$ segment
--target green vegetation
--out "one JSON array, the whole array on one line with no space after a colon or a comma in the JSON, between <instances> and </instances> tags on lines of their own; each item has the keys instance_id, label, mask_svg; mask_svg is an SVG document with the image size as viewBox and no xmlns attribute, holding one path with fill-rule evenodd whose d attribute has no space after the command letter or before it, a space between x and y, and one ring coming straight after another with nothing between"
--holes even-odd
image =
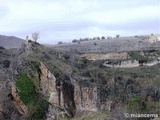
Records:
<instances>
[{"instance_id":1,"label":"green vegetation","mask_svg":"<svg viewBox=\"0 0 160 120\"><path fill-rule=\"evenodd\" d=\"M89 60L84 57L80 59L79 62L83 64L86 64L90 62Z\"/></svg>"},{"instance_id":2,"label":"green vegetation","mask_svg":"<svg viewBox=\"0 0 160 120\"><path fill-rule=\"evenodd\" d=\"M39 62L37 61L33 61L32 59L31 63L34 67L33 68L35 72L39 67Z\"/></svg>"},{"instance_id":3,"label":"green vegetation","mask_svg":"<svg viewBox=\"0 0 160 120\"><path fill-rule=\"evenodd\" d=\"M59 119L60 120L104 120L108 118L111 118L111 113L108 111L100 111L96 112L85 112L83 116L81 117L73 118Z\"/></svg>"},{"instance_id":4,"label":"green vegetation","mask_svg":"<svg viewBox=\"0 0 160 120\"><path fill-rule=\"evenodd\" d=\"M136 60L149 61L150 60L148 56L142 55L140 53L136 52L130 52L129 54L132 59Z\"/></svg>"},{"instance_id":5,"label":"green vegetation","mask_svg":"<svg viewBox=\"0 0 160 120\"><path fill-rule=\"evenodd\" d=\"M80 87L87 87L92 89L93 86L97 86L97 96L101 103L107 103L107 100L112 101L113 112L116 108L116 105L125 106L125 108L118 106L119 113L115 112L118 114L122 114L123 111L127 112L150 113L157 113L160 107L159 102L160 94L160 77L159 73L160 68L160 64L150 67L144 66L132 68L107 68L102 66L103 61L90 61L86 58L76 57L73 60L71 55L60 52L50 51L46 50L45 53L42 49L38 48L40 51L38 55L32 56L32 60L28 60L26 63L29 67L28 71L28 76L25 74L21 74L19 78L16 82L17 87L19 91L18 95L19 94L23 102L25 103L29 110L30 118L41 119L45 116L45 113L48 107L48 103L42 97L39 92L40 90L40 84L38 71L39 67L39 61L42 61L44 63L51 73L53 73L57 80L63 81L67 85L64 85L66 88L64 93L65 97L66 105L71 112L74 110L73 106L74 106L73 102L70 97L74 97L70 88L73 86L67 86L68 84L72 85L70 81L70 75L74 79L78 81ZM84 120L88 120L97 119L101 120L106 119L109 113L98 112L96 113L85 115L84 113L82 118L74 118L73 120L83 119ZM130 52L131 59L146 61L148 61L151 59L150 55L151 53ZM33 51L36 55L37 50ZM116 118L116 116L112 115L111 116ZM32 71L30 72L30 68Z\"/></svg>"},{"instance_id":6,"label":"green vegetation","mask_svg":"<svg viewBox=\"0 0 160 120\"><path fill-rule=\"evenodd\" d=\"M44 118L46 110L48 109L48 102L41 97L39 93L36 93L34 81L33 81L27 76L28 75L24 73L22 74L21 74L16 82L16 85L18 89L18 93L23 103L28 107L29 113L29 118L27 119L34 118L36 119L34 120L39 120Z\"/></svg>"},{"instance_id":7,"label":"green vegetation","mask_svg":"<svg viewBox=\"0 0 160 120\"><path fill-rule=\"evenodd\" d=\"M34 90L34 86L33 81L32 81L28 78L26 74L22 74L18 77L20 78L16 81L16 85L19 91L18 93L20 97L24 104L26 104L30 103L30 102L35 100L35 94L36 94Z\"/></svg>"},{"instance_id":8,"label":"green vegetation","mask_svg":"<svg viewBox=\"0 0 160 120\"><path fill-rule=\"evenodd\" d=\"M137 96L132 96L130 100L129 101L128 106L128 110L131 112L148 113L152 112L150 113L156 113L157 111L154 111L157 109L158 111L158 109L160 106L159 102L148 101L142 100L136 97Z\"/></svg>"},{"instance_id":9,"label":"green vegetation","mask_svg":"<svg viewBox=\"0 0 160 120\"><path fill-rule=\"evenodd\" d=\"M128 104L128 108L129 110L133 110L137 111L141 108L138 108L141 106L141 102L136 96L132 96ZM144 106L143 105L143 107L144 107Z\"/></svg>"}]
</instances>

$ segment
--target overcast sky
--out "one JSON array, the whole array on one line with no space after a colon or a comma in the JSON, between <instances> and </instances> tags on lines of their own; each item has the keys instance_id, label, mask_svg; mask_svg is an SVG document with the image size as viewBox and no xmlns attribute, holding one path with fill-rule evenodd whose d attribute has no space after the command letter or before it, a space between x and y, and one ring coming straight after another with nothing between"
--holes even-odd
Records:
<instances>
[{"instance_id":1,"label":"overcast sky","mask_svg":"<svg viewBox=\"0 0 160 120\"><path fill-rule=\"evenodd\" d=\"M156 33L160 33L160 0L0 0L0 34L3 35L16 36L24 39L28 35L31 39L31 34L36 31L40 31L40 38L38 41L41 43L56 43L59 41L71 42L75 38L80 39L78 38L101 36L114 36L119 33L121 36L125 36L145 34Z\"/></svg>"}]
</instances>

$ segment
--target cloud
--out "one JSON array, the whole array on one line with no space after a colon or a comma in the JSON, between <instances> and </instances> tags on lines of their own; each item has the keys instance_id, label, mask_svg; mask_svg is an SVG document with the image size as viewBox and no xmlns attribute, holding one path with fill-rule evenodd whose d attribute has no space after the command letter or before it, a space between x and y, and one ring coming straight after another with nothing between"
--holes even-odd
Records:
<instances>
[{"instance_id":1,"label":"cloud","mask_svg":"<svg viewBox=\"0 0 160 120\"><path fill-rule=\"evenodd\" d=\"M6 7L2 6L0 6L0 18L2 19L7 15L9 11Z\"/></svg>"},{"instance_id":2,"label":"cloud","mask_svg":"<svg viewBox=\"0 0 160 120\"><path fill-rule=\"evenodd\" d=\"M75 21L76 19L75 15L76 16L87 9L88 8L96 7L97 5L97 4L93 2L94 3L85 2L78 0L75 2L74 0L66 1L61 2L63 1L61 0L60 2L58 1L46 1L46 2L41 0L39 1L34 1L28 0L30 1L24 1L14 0L7 3L8 7L9 5L10 12L5 21L8 25L14 28L16 28L16 25L18 31L22 29L29 29L35 27L33 26L37 27L41 26L43 24L51 24L56 23L54 24L61 22L63 25L63 22L71 21ZM12 31L12 29L6 29L5 25L4 23L2 26L3 28L3 25L7 32L8 31Z\"/></svg>"},{"instance_id":3,"label":"cloud","mask_svg":"<svg viewBox=\"0 0 160 120\"><path fill-rule=\"evenodd\" d=\"M89 20L91 21L95 21L95 22L103 24L107 24L124 23L136 20L139 19L137 20L152 19L159 18L160 14L159 12L160 10L160 6L156 5L158 6L148 6L133 8L126 8L128 9L124 8L119 10L103 11L95 12L95 11L91 13L85 15L84 17Z\"/></svg>"},{"instance_id":4,"label":"cloud","mask_svg":"<svg viewBox=\"0 0 160 120\"><path fill-rule=\"evenodd\" d=\"M0 30L0 34L12 35L20 37L25 38L26 35L30 35L36 31L40 31L40 35L41 37L39 41L43 43L47 41L49 42L61 40L67 41L71 40L75 38L86 37L91 37L103 35L114 35L118 33L124 35L128 35L138 33L135 31L139 31L139 33L144 34L152 32L156 32L156 33L160 32L159 26L160 17L159 19L160 13L159 14L160 8L159 0L147 0L149 1L141 0L136 0L132 1L122 0L121 1L117 0L108 1L104 0L98 1L100 0L86 0L88 1L82 0L44 0L15 0L9 1L11 0L0 0L1 3L0 8L0 25L1 29Z\"/></svg>"}]
</instances>

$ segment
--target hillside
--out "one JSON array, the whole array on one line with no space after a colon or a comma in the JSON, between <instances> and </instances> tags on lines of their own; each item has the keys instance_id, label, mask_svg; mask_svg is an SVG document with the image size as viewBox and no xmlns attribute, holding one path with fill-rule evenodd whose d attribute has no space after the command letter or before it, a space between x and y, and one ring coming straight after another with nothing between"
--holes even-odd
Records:
<instances>
[{"instance_id":1,"label":"hillside","mask_svg":"<svg viewBox=\"0 0 160 120\"><path fill-rule=\"evenodd\" d=\"M101 53L114 52L131 51L135 51L148 49L151 45L152 44L146 41L141 38L135 37L122 37L120 38L107 39L99 40L93 40L81 42L79 44L77 43L73 43L65 44L50 46L48 47L53 48L59 50L72 52L87 53Z\"/></svg>"},{"instance_id":2,"label":"hillside","mask_svg":"<svg viewBox=\"0 0 160 120\"><path fill-rule=\"evenodd\" d=\"M25 40L12 36L8 36L0 35L0 46L2 46L6 48L6 49L13 48L20 48L22 44L24 41Z\"/></svg>"},{"instance_id":3,"label":"hillside","mask_svg":"<svg viewBox=\"0 0 160 120\"><path fill-rule=\"evenodd\" d=\"M160 69L160 65L158 62L150 66L148 63L158 61L160 57L160 50L155 50L121 51L120 54L116 51L112 52L104 52L105 56L101 60L99 55L96 59L90 59L82 53L58 50L54 48L49 48L36 42L29 41L29 43L23 43L18 52L13 50L13 51L1 48L0 51L0 93L4 95L0 99L0 119L19 120L62 120L66 119L81 120L127 120L132 119L130 115L131 113L146 114L156 114L148 117L141 117L140 119L149 120L157 117L156 115L160 114L160 88L159 73ZM126 67L123 63L128 65L128 61L138 61L138 66L132 67ZM135 116L134 120L139 120L139 118ZM159 47L157 43L155 47ZM127 112L129 116L125 116Z\"/></svg>"}]
</instances>

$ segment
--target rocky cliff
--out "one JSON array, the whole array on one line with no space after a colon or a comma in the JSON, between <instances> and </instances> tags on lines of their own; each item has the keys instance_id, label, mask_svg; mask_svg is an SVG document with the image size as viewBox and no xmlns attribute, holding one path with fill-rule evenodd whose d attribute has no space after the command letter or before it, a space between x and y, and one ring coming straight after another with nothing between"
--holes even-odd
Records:
<instances>
[{"instance_id":1,"label":"rocky cliff","mask_svg":"<svg viewBox=\"0 0 160 120\"><path fill-rule=\"evenodd\" d=\"M127 59L129 57L127 52L123 52L119 53L113 53L99 54L82 54L81 57L84 57L89 60L100 60L113 59Z\"/></svg>"},{"instance_id":2,"label":"rocky cliff","mask_svg":"<svg viewBox=\"0 0 160 120\"><path fill-rule=\"evenodd\" d=\"M141 113L152 113L159 114L159 110L160 106L159 102L160 98L159 81L159 72L160 68L159 64L152 66L144 66L132 68L122 67L124 68L106 68L101 65L104 61L99 63L96 57L91 58L92 61L86 59L82 59L82 56L74 56L74 60L72 54L67 53L60 51L55 51L34 42L30 41L28 43L23 44L19 52L14 55L14 57L10 54L6 54L6 50L1 50L2 59L0 59L0 93L4 95L0 99L0 119L6 119L17 120L30 119L41 120L39 119L51 120L65 118L74 118L78 117L81 119L90 119L90 117L84 118L92 113L92 115L96 115L95 119L100 119L104 120L112 118L115 119L122 120L129 119L124 116L124 113L132 113L136 112ZM116 54L110 54L100 58L105 60L113 57L114 58L122 60L128 58L128 53ZM130 55L130 58L146 60L146 57L141 57L139 53ZM152 53L145 53L146 55L150 55L158 57L159 55L159 51Z\"/></svg>"}]
</instances>

